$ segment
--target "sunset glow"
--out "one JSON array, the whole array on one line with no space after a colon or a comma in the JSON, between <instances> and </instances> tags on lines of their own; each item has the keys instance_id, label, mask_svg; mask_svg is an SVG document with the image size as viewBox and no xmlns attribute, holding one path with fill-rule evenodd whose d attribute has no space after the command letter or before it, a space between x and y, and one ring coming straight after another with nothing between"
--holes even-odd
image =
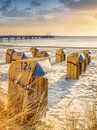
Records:
<instances>
[{"instance_id":1,"label":"sunset glow","mask_svg":"<svg viewBox=\"0 0 97 130\"><path fill-rule=\"evenodd\" d=\"M96 37L97 33L97 7L96 9L97 4L97 0L52 0L46 1L48 0L21 0L21 2L18 0L5 0L5 2L2 0L0 2L0 34L47 34L49 33L55 35L95 35Z\"/></svg>"}]
</instances>

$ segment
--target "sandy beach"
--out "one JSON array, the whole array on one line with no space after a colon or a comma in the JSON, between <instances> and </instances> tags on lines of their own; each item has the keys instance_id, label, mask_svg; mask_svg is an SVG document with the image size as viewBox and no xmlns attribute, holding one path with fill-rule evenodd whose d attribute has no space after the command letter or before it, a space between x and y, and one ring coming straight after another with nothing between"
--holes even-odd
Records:
<instances>
[{"instance_id":1,"label":"sandy beach","mask_svg":"<svg viewBox=\"0 0 97 130\"><path fill-rule=\"evenodd\" d=\"M97 130L97 0L0 0L0 130Z\"/></svg>"},{"instance_id":2,"label":"sandy beach","mask_svg":"<svg viewBox=\"0 0 97 130\"><path fill-rule=\"evenodd\" d=\"M40 62L47 73L46 76L47 77L49 81L48 100L48 109L46 115L39 123L37 130L48 130L49 127L49 130L65 130L63 129L71 130L70 127L70 123L72 126L72 121L77 118L77 124L78 130L88 130L87 116L86 109L89 111L92 111L92 107L94 102L96 102L97 94L97 50L92 50L92 61L88 67L87 68L86 72L83 72L79 80L67 80L66 77L67 62L65 61L61 63L54 63L54 59L52 58L51 62L48 60L43 61L45 62ZM7 101L8 77L8 69L10 65L5 63L5 49L0 49L0 58L1 56L0 65L0 101L2 101L5 105ZM74 52L79 50L77 49L66 49L66 54L70 53L68 52ZM50 55L54 56L55 51L54 49L49 49Z\"/></svg>"}]
</instances>

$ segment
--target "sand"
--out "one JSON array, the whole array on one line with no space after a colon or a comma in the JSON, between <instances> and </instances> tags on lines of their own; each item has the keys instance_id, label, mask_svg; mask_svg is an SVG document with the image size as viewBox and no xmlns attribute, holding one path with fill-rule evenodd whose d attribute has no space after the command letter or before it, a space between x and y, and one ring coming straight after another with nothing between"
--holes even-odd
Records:
<instances>
[{"instance_id":1,"label":"sand","mask_svg":"<svg viewBox=\"0 0 97 130\"><path fill-rule=\"evenodd\" d=\"M84 72L81 76L79 80L67 80L66 77L66 71L67 65L66 61L64 62L55 64L54 61L54 54L55 50L52 49L51 52L52 52L51 55L52 56L51 63L47 59L45 62L41 62L42 65L47 73L46 76L49 80L49 88L48 107L47 113L46 115L39 123L37 130L44 130L42 129L48 130L48 126L49 128L49 130L65 130L65 128L67 128L71 130L70 127L69 125L68 127L68 120L70 124L70 121L72 117L70 116L76 116L78 120L76 121L82 120L82 122L80 124L82 124L77 126L81 128L77 128L80 130L85 126L88 130L88 127L86 115L86 109L90 110L92 109L92 105L96 99L97 89L97 50L92 50L92 62L87 68L86 72ZM5 49L1 49L0 52L0 58L1 56L0 65L0 101L4 102L6 105L6 99L8 84L8 71L9 65L5 63ZM66 53L68 53L72 51L77 51L79 50L68 49L67 48ZM87 124L83 124L83 119L84 121Z\"/></svg>"}]
</instances>

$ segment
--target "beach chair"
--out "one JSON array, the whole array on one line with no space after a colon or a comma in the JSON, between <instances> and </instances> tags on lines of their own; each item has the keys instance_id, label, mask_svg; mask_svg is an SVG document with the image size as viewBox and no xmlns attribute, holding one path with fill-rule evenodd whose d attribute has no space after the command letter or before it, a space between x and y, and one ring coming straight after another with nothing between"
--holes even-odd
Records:
<instances>
[{"instance_id":1,"label":"beach chair","mask_svg":"<svg viewBox=\"0 0 97 130\"><path fill-rule=\"evenodd\" d=\"M32 52L32 57L36 57L38 52L38 49L34 47L33 47L31 48L30 49L31 54Z\"/></svg>"},{"instance_id":2,"label":"beach chair","mask_svg":"<svg viewBox=\"0 0 97 130\"><path fill-rule=\"evenodd\" d=\"M86 62L85 57L83 53L80 53L80 61L82 64L82 72L85 71L86 71Z\"/></svg>"},{"instance_id":3,"label":"beach chair","mask_svg":"<svg viewBox=\"0 0 97 130\"><path fill-rule=\"evenodd\" d=\"M39 50L36 56L37 57L48 57L49 56L47 52L48 51L45 51L41 50L40 52Z\"/></svg>"},{"instance_id":4,"label":"beach chair","mask_svg":"<svg viewBox=\"0 0 97 130\"><path fill-rule=\"evenodd\" d=\"M66 78L69 79L79 79L79 77L84 69L85 65L84 63L84 59L83 55L80 54L82 53L72 53L68 55L67 58L67 74Z\"/></svg>"},{"instance_id":5,"label":"beach chair","mask_svg":"<svg viewBox=\"0 0 97 130\"><path fill-rule=\"evenodd\" d=\"M47 52L47 51L36 49L38 48L30 48L30 50L32 53L32 57L40 57L40 58L44 57L48 57L49 56Z\"/></svg>"},{"instance_id":6,"label":"beach chair","mask_svg":"<svg viewBox=\"0 0 97 130\"><path fill-rule=\"evenodd\" d=\"M24 52L18 52L13 49L7 49L6 54L6 63L11 63L13 61L22 60L23 59L27 59L27 58Z\"/></svg>"},{"instance_id":7,"label":"beach chair","mask_svg":"<svg viewBox=\"0 0 97 130\"><path fill-rule=\"evenodd\" d=\"M15 52L14 49L7 49L6 52L6 63L11 63L12 59L12 54Z\"/></svg>"},{"instance_id":8,"label":"beach chair","mask_svg":"<svg viewBox=\"0 0 97 130\"><path fill-rule=\"evenodd\" d=\"M27 125L28 127L28 128L33 126L34 127L35 125L43 115L45 115L47 109L48 93L48 79L44 77L45 75L45 73L41 66L38 62L31 60L21 60L11 63L9 70L9 77L8 94L8 103L7 107L9 112L9 118L15 117L16 119L16 123L19 125Z\"/></svg>"},{"instance_id":9,"label":"beach chair","mask_svg":"<svg viewBox=\"0 0 97 130\"><path fill-rule=\"evenodd\" d=\"M55 58L56 56L56 62L61 62L65 60L65 55L63 49L58 49L56 52Z\"/></svg>"},{"instance_id":10,"label":"beach chair","mask_svg":"<svg viewBox=\"0 0 97 130\"><path fill-rule=\"evenodd\" d=\"M84 50L83 53L86 59L86 65L89 65L91 62L91 51L87 50Z\"/></svg>"}]
</instances>

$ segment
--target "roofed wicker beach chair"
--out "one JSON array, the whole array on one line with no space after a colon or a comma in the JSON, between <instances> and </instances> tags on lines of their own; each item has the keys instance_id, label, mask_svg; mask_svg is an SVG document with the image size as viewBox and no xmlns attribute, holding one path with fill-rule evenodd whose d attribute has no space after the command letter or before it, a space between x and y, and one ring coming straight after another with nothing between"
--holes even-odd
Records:
<instances>
[{"instance_id":1,"label":"roofed wicker beach chair","mask_svg":"<svg viewBox=\"0 0 97 130\"><path fill-rule=\"evenodd\" d=\"M42 116L45 115L47 109L48 93L48 79L44 77L45 75L45 73L41 66L38 62L31 60L21 60L11 63L9 70L9 78L8 95L8 106L7 106L10 119L11 118L15 118L18 125L20 125L24 126L25 125L29 127L27 128L32 127L32 129Z\"/></svg>"},{"instance_id":2,"label":"roofed wicker beach chair","mask_svg":"<svg viewBox=\"0 0 97 130\"><path fill-rule=\"evenodd\" d=\"M32 47L33 48L30 48L31 53L32 51L32 57L48 57L49 56L47 52L47 51L37 49L37 48Z\"/></svg>"},{"instance_id":3,"label":"roofed wicker beach chair","mask_svg":"<svg viewBox=\"0 0 97 130\"><path fill-rule=\"evenodd\" d=\"M67 58L67 77L65 78L70 79L79 79L79 77L83 70L84 72L86 69L86 65L84 61L85 61L85 60L84 56L80 53L72 53L68 55Z\"/></svg>"},{"instance_id":4,"label":"roofed wicker beach chair","mask_svg":"<svg viewBox=\"0 0 97 130\"><path fill-rule=\"evenodd\" d=\"M86 63L87 65L91 63L91 56L92 52L89 50L83 50L83 53L85 57L86 61Z\"/></svg>"},{"instance_id":5,"label":"roofed wicker beach chair","mask_svg":"<svg viewBox=\"0 0 97 130\"><path fill-rule=\"evenodd\" d=\"M56 56L56 62L61 62L65 60L66 55L63 50L64 49L58 49L56 52L55 58Z\"/></svg>"},{"instance_id":6,"label":"roofed wicker beach chair","mask_svg":"<svg viewBox=\"0 0 97 130\"><path fill-rule=\"evenodd\" d=\"M13 61L22 60L23 59L27 59L27 57L24 52L18 52L13 49L7 49L6 54L6 63L11 63Z\"/></svg>"}]
</instances>

